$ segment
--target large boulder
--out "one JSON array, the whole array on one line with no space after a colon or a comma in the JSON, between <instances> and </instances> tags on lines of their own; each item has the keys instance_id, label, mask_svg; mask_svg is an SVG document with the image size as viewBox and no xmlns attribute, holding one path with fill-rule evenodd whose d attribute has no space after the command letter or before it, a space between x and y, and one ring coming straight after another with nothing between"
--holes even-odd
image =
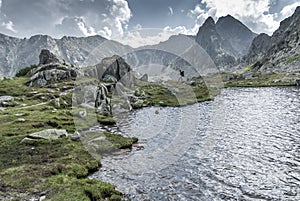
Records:
<instances>
[{"instance_id":1,"label":"large boulder","mask_svg":"<svg viewBox=\"0 0 300 201\"><path fill-rule=\"evenodd\" d=\"M39 86L41 87L50 84L54 84L57 82L69 80L74 79L76 78L78 73L76 69L69 64L68 64L64 61L58 58L52 53L48 50L43 49L39 57L40 59L39 65L30 72L31 76L28 82L26 83L30 86Z\"/></svg>"},{"instance_id":2,"label":"large boulder","mask_svg":"<svg viewBox=\"0 0 300 201\"><path fill-rule=\"evenodd\" d=\"M10 96L0 96L0 103L5 102L7 102L14 101L14 97Z\"/></svg>"},{"instance_id":3,"label":"large boulder","mask_svg":"<svg viewBox=\"0 0 300 201\"><path fill-rule=\"evenodd\" d=\"M48 50L46 49L42 49L40 54L39 57L39 65L43 65L53 63L63 63L64 61L60 59L55 55Z\"/></svg>"},{"instance_id":4,"label":"large boulder","mask_svg":"<svg viewBox=\"0 0 300 201\"><path fill-rule=\"evenodd\" d=\"M56 140L60 138L68 136L68 134L66 130L62 129L49 129L45 130L37 132L30 134L25 138L21 141L21 143L30 144L37 141L42 140L47 140L51 141Z\"/></svg>"},{"instance_id":5,"label":"large boulder","mask_svg":"<svg viewBox=\"0 0 300 201\"><path fill-rule=\"evenodd\" d=\"M108 78L111 80L115 80L119 82L120 82L126 86L130 86L133 85L134 78L131 67L128 65L122 57L115 55L114 56L105 58L98 64L96 66L98 78L101 80L107 80Z\"/></svg>"}]
</instances>

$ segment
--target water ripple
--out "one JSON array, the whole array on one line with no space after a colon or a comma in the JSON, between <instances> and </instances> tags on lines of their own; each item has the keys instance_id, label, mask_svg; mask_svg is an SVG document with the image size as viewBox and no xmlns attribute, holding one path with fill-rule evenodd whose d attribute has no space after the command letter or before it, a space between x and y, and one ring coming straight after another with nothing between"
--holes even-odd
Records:
<instances>
[{"instance_id":1,"label":"water ripple","mask_svg":"<svg viewBox=\"0 0 300 201\"><path fill-rule=\"evenodd\" d=\"M212 102L201 103L182 108L146 108L130 114L124 118L119 118L118 125L126 136L137 136L143 143L145 149L141 151L133 151L124 155L107 157L102 160L103 168L91 177L112 183L129 198L133 200L300 200L300 109L299 88L281 88L238 88L226 89Z\"/></svg>"}]
</instances>

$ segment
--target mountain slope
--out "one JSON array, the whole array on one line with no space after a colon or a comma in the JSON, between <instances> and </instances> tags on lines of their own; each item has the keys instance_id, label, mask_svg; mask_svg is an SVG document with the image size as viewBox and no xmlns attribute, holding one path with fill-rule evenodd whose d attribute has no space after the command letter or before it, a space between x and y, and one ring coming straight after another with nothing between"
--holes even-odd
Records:
<instances>
[{"instance_id":1,"label":"mountain slope","mask_svg":"<svg viewBox=\"0 0 300 201\"><path fill-rule=\"evenodd\" d=\"M239 58L246 54L247 54L253 39L255 38L256 34L254 33L238 20L229 15L219 18L216 24L210 16L199 29L196 37L196 41L205 49L217 66L223 68L234 63Z\"/></svg>"},{"instance_id":2,"label":"mountain slope","mask_svg":"<svg viewBox=\"0 0 300 201\"><path fill-rule=\"evenodd\" d=\"M253 70L258 70L263 73L280 72L291 72L300 71L300 25L300 7L297 8L292 16L284 20L280 23L280 27L275 31L271 37L269 37L264 34L262 34L255 38L247 55L244 60L249 64L253 63Z\"/></svg>"},{"instance_id":3,"label":"mountain slope","mask_svg":"<svg viewBox=\"0 0 300 201\"><path fill-rule=\"evenodd\" d=\"M11 77L13 76L23 67L38 63L38 56L42 49L47 49L62 58L66 61L76 66L84 66L93 65L100 62L103 58L119 52L121 53L131 48L129 46L125 46L117 42L108 40L100 36L80 37L64 37L60 39L55 39L46 35L36 35L29 38L20 39L0 34L0 76Z\"/></svg>"}]
</instances>

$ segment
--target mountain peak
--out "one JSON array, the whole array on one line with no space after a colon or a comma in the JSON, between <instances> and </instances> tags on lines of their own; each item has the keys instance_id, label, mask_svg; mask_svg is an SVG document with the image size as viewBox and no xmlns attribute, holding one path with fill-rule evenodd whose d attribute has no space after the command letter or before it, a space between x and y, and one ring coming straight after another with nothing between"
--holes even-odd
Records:
<instances>
[{"instance_id":1,"label":"mountain peak","mask_svg":"<svg viewBox=\"0 0 300 201\"><path fill-rule=\"evenodd\" d=\"M209 17L205 20L205 21L202 26L204 27L205 26L215 26L215 22L213 18L211 16Z\"/></svg>"},{"instance_id":2,"label":"mountain peak","mask_svg":"<svg viewBox=\"0 0 300 201\"><path fill-rule=\"evenodd\" d=\"M238 20L231 15L229 13L228 15L220 17L218 20L218 21L223 20Z\"/></svg>"},{"instance_id":3,"label":"mountain peak","mask_svg":"<svg viewBox=\"0 0 300 201\"><path fill-rule=\"evenodd\" d=\"M235 26L241 26L247 29L249 28L247 27L241 22L237 19L230 15L228 15L226 16L220 17L216 23L216 26L226 26L224 27L232 26L230 27Z\"/></svg>"},{"instance_id":4,"label":"mountain peak","mask_svg":"<svg viewBox=\"0 0 300 201\"><path fill-rule=\"evenodd\" d=\"M216 23L211 16L205 22L199 29L198 33L196 37L196 41L204 48L211 57L217 66L221 66L230 65L237 59L247 54L249 48L253 39L256 35L247 27L238 20L230 15L226 15L228 16L220 17Z\"/></svg>"}]
</instances>

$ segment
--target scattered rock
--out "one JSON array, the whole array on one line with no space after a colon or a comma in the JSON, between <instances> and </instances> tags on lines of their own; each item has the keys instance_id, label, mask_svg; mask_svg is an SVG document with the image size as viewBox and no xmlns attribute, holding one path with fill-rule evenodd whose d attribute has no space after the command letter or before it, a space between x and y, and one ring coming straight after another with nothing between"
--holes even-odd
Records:
<instances>
[{"instance_id":1,"label":"scattered rock","mask_svg":"<svg viewBox=\"0 0 300 201\"><path fill-rule=\"evenodd\" d=\"M59 98L55 98L54 102L55 106L59 108L60 106L60 99Z\"/></svg>"},{"instance_id":2,"label":"scattered rock","mask_svg":"<svg viewBox=\"0 0 300 201\"><path fill-rule=\"evenodd\" d=\"M118 81L114 76L107 74L107 76L106 74L102 80L105 82L112 83L116 83Z\"/></svg>"},{"instance_id":3,"label":"scattered rock","mask_svg":"<svg viewBox=\"0 0 300 201\"><path fill-rule=\"evenodd\" d=\"M192 80L192 81L189 82L189 85L194 86L198 85L197 84L196 82Z\"/></svg>"},{"instance_id":4,"label":"scattered rock","mask_svg":"<svg viewBox=\"0 0 300 201\"><path fill-rule=\"evenodd\" d=\"M17 121L20 122L24 122L27 121L23 118L18 118Z\"/></svg>"},{"instance_id":5,"label":"scattered rock","mask_svg":"<svg viewBox=\"0 0 300 201\"><path fill-rule=\"evenodd\" d=\"M144 101L139 99L138 98L135 102L131 102L132 107L135 109L137 109L143 107L144 103Z\"/></svg>"},{"instance_id":6,"label":"scattered rock","mask_svg":"<svg viewBox=\"0 0 300 201\"><path fill-rule=\"evenodd\" d=\"M83 111L79 111L79 116L82 118L86 117L87 113L86 110L81 110Z\"/></svg>"},{"instance_id":7,"label":"scattered rock","mask_svg":"<svg viewBox=\"0 0 300 201\"><path fill-rule=\"evenodd\" d=\"M39 201L43 201L46 200L46 196L44 195L40 197L39 200Z\"/></svg>"},{"instance_id":8,"label":"scattered rock","mask_svg":"<svg viewBox=\"0 0 300 201\"><path fill-rule=\"evenodd\" d=\"M284 78L272 80L274 81L271 82L276 83L280 82L287 83L295 83L296 81L296 79L295 78L285 77Z\"/></svg>"},{"instance_id":9,"label":"scattered rock","mask_svg":"<svg viewBox=\"0 0 300 201\"><path fill-rule=\"evenodd\" d=\"M81 139L81 134L80 133L76 131L74 134L69 134L68 136L72 139L70 140L76 141L80 141Z\"/></svg>"},{"instance_id":10,"label":"scattered rock","mask_svg":"<svg viewBox=\"0 0 300 201\"><path fill-rule=\"evenodd\" d=\"M14 97L10 96L0 96L0 103L5 102L9 102L14 101Z\"/></svg>"},{"instance_id":11,"label":"scattered rock","mask_svg":"<svg viewBox=\"0 0 300 201\"><path fill-rule=\"evenodd\" d=\"M30 134L20 142L23 143L30 143L39 140L47 140L51 141L52 140L56 140L60 138L64 137L68 135L67 131L63 129L49 129L45 130L37 132Z\"/></svg>"},{"instance_id":12,"label":"scattered rock","mask_svg":"<svg viewBox=\"0 0 300 201\"><path fill-rule=\"evenodd\" d=\"M23 113L19 113L15 114L15 116L20 117L26 115Z\"/></svg>"},{"instance_id":13,"label":"scattered rock","mask_svg":"<svg viewBox=\"0 0 300 201\"><path fill-rule=\"evenodd\" d=\"M148 74L144 74L140 79L141 81L148 82L149 79Z\"/></svg>"}]
</instances>

